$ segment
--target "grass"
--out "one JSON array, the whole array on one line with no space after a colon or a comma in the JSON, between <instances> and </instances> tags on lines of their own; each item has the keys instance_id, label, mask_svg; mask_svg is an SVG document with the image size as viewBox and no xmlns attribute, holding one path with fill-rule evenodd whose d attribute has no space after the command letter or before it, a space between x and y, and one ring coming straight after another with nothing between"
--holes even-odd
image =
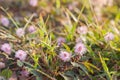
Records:
<instances>
[{"instance_id":1,"label":"grass","mask_svg":"<svg viewBox=\"0 0 120 80\"><path fill-rule=\"evenodd\" d=\"M6 63L4 68L0 68L0 76L2 76L8 79L13 76L14 72L16 75L16 77L20 79L20 76L22 76L20 72L25 69L29 72L28 76L24 77L25 79L36 80L79 80L77 79L84 80L84 79L91 80L118 80L120 79L120 75L119 68L120 62L119 53L120 51L119 46L120 48L119 42L120 44L119 22L120 16L119 5L116 0L111 7L107 4L105 4L105 6L100 7L101 16L97 16L97 12L95 12L96 5L95 7L92 3L91 0L80 0L82 1L76 0L75 1L69 0L55 0L57 1L51 0L52 1L44 0L38 1L38 5L35 7L30 6L28 3L25 5L26 2L17 0L19 1L13 1L15 5L16 9L20 10L19 12L15 12L11 2L7 2L9 3L3 1L4 4L10 4L7 6L1 5L0 8L2 13L1 16L3 15L7 17L8 18L10 22L9 26L4 26L1 22L0 27L0 41L1 41L0 45L1 47L3 43L8 43L12 45L12 50L11 55L6 54L6 52L2 50L0 52L0 62ZM77 43L76 41L79 37L81 42L86 46L87 50L86 54L82 55L77 55L74 50L75 50L75 46ZM67 62L65 62L60 59L59 55L61 51L66 51L68 52L72 55L71 59ZM24 50L27 54L25 61L22 61L16 58L15 59L15 55L17 50ZM19 28L24 28L25 32L24 36L20 37L19 38L16 34L16 30ZM81 32L80 35L77 31L78 27L83 27L81 26L86 26L88 30L86 35ZM112 40L107 41L106 42L105 37L109 31L110 32L115 36ZM34 25L36 29L35 33L30 33L26 30L28 29L30 25ZM63 37L66 41L59 46L57 40L59 37ZM20 6L17 4L21 2ZM107 38L111 40L111 37Z\"/></svg>"}]
</instances>

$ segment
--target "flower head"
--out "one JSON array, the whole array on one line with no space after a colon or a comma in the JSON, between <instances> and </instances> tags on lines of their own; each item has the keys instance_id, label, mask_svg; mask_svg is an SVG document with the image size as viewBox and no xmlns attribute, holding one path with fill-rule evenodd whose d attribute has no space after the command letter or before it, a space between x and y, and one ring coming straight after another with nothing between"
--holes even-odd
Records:
<instances>
[{"instance_id":1,"label":"flower head","mask_svg":"<svg viewBox=\"0 0 120 80\"><path fill-rule=\"evenodd\" d=\"M6 43L5 43L1 46L1 50L10 55L11 53L11 49L12 51L10 44Z\"/></svg>"},{"instance_id":2,"label":"flower head","mask_svg":"<svg viewBox=\"0 0 120 80\"><path fill-rule=\"evenodd\" d=\"M88 30L86 26L82 26L77 28L77 32L80 34L85 34L89 31Z\"/></svg>"},{"instance_id":3,"label":"flower head","mask_svg":"<svg viewBox=\"0 0 120 80\"><path fill-rule=\"evenodd\" d=\"M71 10L73 10L78 4L78 2L72 2L72 3L68 5L68 9Z\"/></svg>"},{"instance_id":4,"label":"flower head","mask_svg":"<svg viewBox=\"0 0 120 80\"><path fill-rule=\"evenodd\" d=\"M65 62L69 61L71 58L71 54L65 51L61 51L59 55L59 58Z\"/></svg>"},{"instance_id":5,"label":"flower head","mask_svg":"<svg viewBox=\"0 0 120 80\"><path fill-rule=\"evenodd\" d=\"M22 28L18 28L16 31L16 35L19 37L20 37L24 36L25 32L26 31Z\"/></svg>"},{"instance_id":6,"label":"flower head","mask_svg":"<svg viewBox=\"0 0 120 80\"><path fill-rule=\"evenodd\" d=\"M2 16L0 19L0 21L4 27L5 26L8 27L10 22L9 22L8 18Z\"/></svg>"},{"instance_id":7,"label":"flower head","mask_svg":"<svg viewBox=\"0 0 120 80\"><path fill-rule=\"evenodd\" d=\"M86 53L87 50L84 44L80 42L81 43L77 43L75 46L75 50L74 50L76 54L84 55L82 54Z\"/></svg>"},{"instance_id":8,"label":"flower head","mask_svg":"<svg viewBox=\"0 0 120 80\"><path fill-rule=\"evenodd\" d=\"M27 55L27 53L26 52L22 50L19 50L15 53L15 57L21 60L22 61L24 61L26 59Z\"/></svg>"},{"instance_id":9,"label":"flower head","mask_svg":"<svg viewBox=\"0 0 120 80\"><path fill-rule=\"evenodd\" d=\"M29 0L29 4L34 7L36 7L38 2L38 0Z\"/></svg>"},{"instance_id":10,"label":"flower head","mask_svg":"<svg viewBox=\"0 0 120 80\"><path fill-rule=\"evenodd\" d=\"M94 6L103 7L105 5L107 5L108 1L109 0L91 0L92 2L93 7Z\"/></svg>"},{"instance_id":11,"label":"flower head","mask_svg":"<svg viewBox=\"0 0 120 80\"><path fill-rule=\"evenodd\" d=\"M5 68L5 63L1 62L0 63L0 69Z\"/></svg>"},{"instance_id":12,"label":"flower head","mask_svg":"<svg viewBox=\"0 0 120 80\"><path fill-rule=\"evenodd\" d=\"M29 76L29 72L27 70L23 70L19 73L23 76L28 77Z\"/></svg>"},{"instance_id":13,"label":"flower head","mask_svg":"<svg viewBox=\"0 0 120 80\"><path fill-rule=\"evenodd\" d=\"M114 39L114 34L110 32L106 34L104 38L106 42L110 41Z\"/></svg>"},{"instance_id":14,"label":"flower head","mask_svg":"<svg viewBox=\"0 0 120 80\"><path fill-rule=\"evenodd\" d=\"M57 40L58 46L62 45L61 44L66 42L65 38L61 37L60 36Z\"/></svg>"},{"instance_id":15,"label":"flower head","mask_svg":"<svg viewBox=\"0 0 120 80\"><path fill-rule=\"evenodd\" d=\"M14 71L11 76L8 80L18 80L17 77L16 73Z\"/></svg>"},{"instance_id":16,"label":"flower head","mask_svg":"<svg viewBox=\"0 0 120 80\"><path fill-rule=\"evenodd\" d=\"M76 38L76 43L82 42L84 41L80 38Z\"/></svg>"},{"instance_id":17,"label":"flower head","mask_svg":"<svg viewBox=\"0 0 120 80\"><path fill-rule=\"evenodd\" d=\"M34 33L36 30L34 26L32 25L28 27L28 31L31 33Z\"/></svg>"}]
</instances>

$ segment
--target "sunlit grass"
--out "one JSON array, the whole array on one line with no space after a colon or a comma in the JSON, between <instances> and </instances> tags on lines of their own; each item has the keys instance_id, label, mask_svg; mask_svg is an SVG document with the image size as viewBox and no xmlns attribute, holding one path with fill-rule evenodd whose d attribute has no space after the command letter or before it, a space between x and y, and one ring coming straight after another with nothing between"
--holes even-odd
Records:
<instances>
[{"instance_id":1,"label":"sunlit grass","mask_svg":"<svg viewBox=\"0 0 120 80\"><path fill-rule=\"evenodd\" d=\"M12 50L11 55L6 54L5 52L1 50L0 53L0 62L4 62L6 64L5 68L0 69L0 75L3 76L8 79L12 76L12 74L16 72L17 76L19 75L22 69L26 69L29 73L29 77L35 77L36 80L50 79L51 80L76 80L80 79L97 80L104 80L102 79L109 80L114 80L119 79L120 74L119 71L120 60L119 56L120 48L120 41L119 24L120 14L119 7L116 2L111 6L106 5L102 6L102 10L100 5L100 9L101 15L97 15L97 13L95 9L96 5L93 5L92 0L80 0L82 1L76 0L75 1L69 0L53 0L49 1L45 0L46 1L40 1L37 3L42 5L37 5L34 7L30 7L30 5L24 5L25 1L20 1L21 5L28 6L27 8L32 8L25 11L20 11L20 14L23 13L24 17L22 17L22 21L18 19L18 23L14 16L10 14L10 13L14 14L11 9L0 6L1 9L3 13L3 15L6 15L10 21L10 23L8 27L3 26L1 22L0 27L0 39L2 43L0 45L1 45L6 42L11 44L12 46ZM14 57L15 53L19 49L23 50L27 53L27 57L25 61L22 61ZM79 43L83 43L85 47L87 50L84 54L84 55L76 53L75 50L75 45ZM59 55L61 51L65 51L71 54L71 58L70 60L65 62L61 59ZM21 37L20 37L16 35L16 30L19 28L23 28L25 31L25 35ZM82 26L86 26L87 30L86 34L82 34L82 32L77 32L78 27L82 27ZM30 25L34 25L36 29L35 33L30 33L26 30L28 29ZM61 42L59 46L58 44L59 42L56 40L60 37L65 38L65 42ZM108 37L106 41L106 37L108 33L112 33L114 37L111 37L111 35L108 35ZM21 6L20 6L16 8L21 8ZM78 37L80 40L77 41ZM17 0L16 3L14 4L17 4ZM81 48L78 49L81 50ZM8 70L8 72L5 71ZM47 7L50 6L49 8ZM27 14L30 13L29 15Z\"/></svg>"}]
</instances>

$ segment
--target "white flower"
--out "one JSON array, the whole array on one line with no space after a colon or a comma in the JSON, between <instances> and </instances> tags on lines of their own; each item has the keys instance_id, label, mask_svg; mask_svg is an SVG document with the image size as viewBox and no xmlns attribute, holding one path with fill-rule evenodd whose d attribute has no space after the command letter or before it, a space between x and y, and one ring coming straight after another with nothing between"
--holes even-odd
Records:
<instances>
[{"instance_id":1,"label":"white flower","mask_svg":"<svg viewBox=\"0 0 120 80\"><path fill-rule=\"evenodd\" d=\"M110 32L106 34L104 38L106 42L110 41L114 39L114 34Z\"/></svg>"},{"instance_id":2,"label":"white flower","mask_svg":"<svg viewBox=\"0 0 120 80\"><path fill-rule=\"evenodd\" d=\"M8 18L2 16L0 19L0 21L4 27L5 26L8 27L10 22L9 22Z\"/></svg>"},{"instance_id":3,"label":"white flower","mask_svg":"<svg viewBox=\"0 0 120 80\"><path fill-rule=\"evenodd\" d=\"M86 53L87 50L84 44L80 42L81 43L77 43L75 46L75 50L73 51L77 54L84 55L82 54Z\"/></svg>"},{"instance_id":4,"label":"white flower","mask_svg":"<svg viewBox=\"0 0 120 80\"><path fill-rule=\"evenodd\" d=\"M1 50L10 55L11 53L11 49L12 51L10 44L6 43L5 43L1 46Z\"/></svg>"},{"instance_id":5,"label":"white flower","mask_svg":"<svg viewBox=\"0 0 120 80\"><path fill-rule=\"evenodd\" d=\"M0 80L7 80L2 76L0 76Z\"/></svg>"},{"instance_id":6,"label":"white flower","mask_svg":"<svg viewBox=\"0 0 120 80\"><path fill-rule=\"evenodd\" d=\"M0 63L0 69L5 68L5 63L1 62Z\"/></svg>"},{"instance_id":7,"label":"white flower","mask_svg":"<svg viewBox=\"0 0 120 80\"><path fill-rule=\"evenodd\" d=\"M61 37L60 36L57 40L58 46L62 45L61 44L66 42L65 38Z\"/></svg>"},{"instance_id":8,"label":"white flower","mask_svg":"<svg viewBox=\"0 0 120 80\"><path fill-rule=\"evenodd\" d=\"M32 25L28 27L28 31L31 33L34 33L36 31L35 26Z\"/></svg>"},{"instance_id":9,"label":"white flower","mask_svg":"<svg viewBox=\"0 0 120 80\"><path fill-rule=\"evenodd\" d=\"M65 62L70 60L71 58L71 54L65 51L61 51L59 55L59 58Z\"/></svg>"},{"instance_id":10,"label":"white flower","mask_svg":"<svg viewBox=\"0 0 120 80\"><path fill-rule=\"evenodd\" d=\"M34 7L36 7L38 2L38 0L29 0L29 4Z\"/></svg>"},{"instance_id":11,"label":"white flower","mask_svg":"<svg viewBox=\"0 0 120 80\"><path fill-rule=\"evenodd\" d=\"M18 28L16 31L16 35L19 37L20 37L24 36L25 32L26 31L22 28Z\"/></svg>"},{"instance_id":12,"label":"white flower","mask_svg":"<svg viewBox=\"0 0 120 80\"><path fill-rule=\"evenodd\" d=\"M77 32L80 34L87 34L88 30L86 26L82 26L77 28Z\"/></svg>"},{"instance_id":13,"label":"white flower","mask_svg":"<svg viewBox=\"0 0 120 80\"><path fill-rule=\"evenodd\" d=\"M15 53L15 57L21 60L22 61L24 61L26 59L27 55L27 53L26 52L22 50L19 50Z\"/></svg>"}]
</instances>

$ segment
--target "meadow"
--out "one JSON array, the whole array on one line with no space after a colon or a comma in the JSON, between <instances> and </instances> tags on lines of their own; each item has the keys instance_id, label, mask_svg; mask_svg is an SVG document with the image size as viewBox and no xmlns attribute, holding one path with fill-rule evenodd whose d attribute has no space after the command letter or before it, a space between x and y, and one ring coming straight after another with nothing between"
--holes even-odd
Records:
<instances>
[{"instance_id":1,"label":"meadow","mask_svg":"<svg viewBox=\"0 0 120 80\"><path fill-rule=\"evenodd\" d=\"M0 0L0 80L120 80L120 0Z\"/></svg>"}]
</instances>

